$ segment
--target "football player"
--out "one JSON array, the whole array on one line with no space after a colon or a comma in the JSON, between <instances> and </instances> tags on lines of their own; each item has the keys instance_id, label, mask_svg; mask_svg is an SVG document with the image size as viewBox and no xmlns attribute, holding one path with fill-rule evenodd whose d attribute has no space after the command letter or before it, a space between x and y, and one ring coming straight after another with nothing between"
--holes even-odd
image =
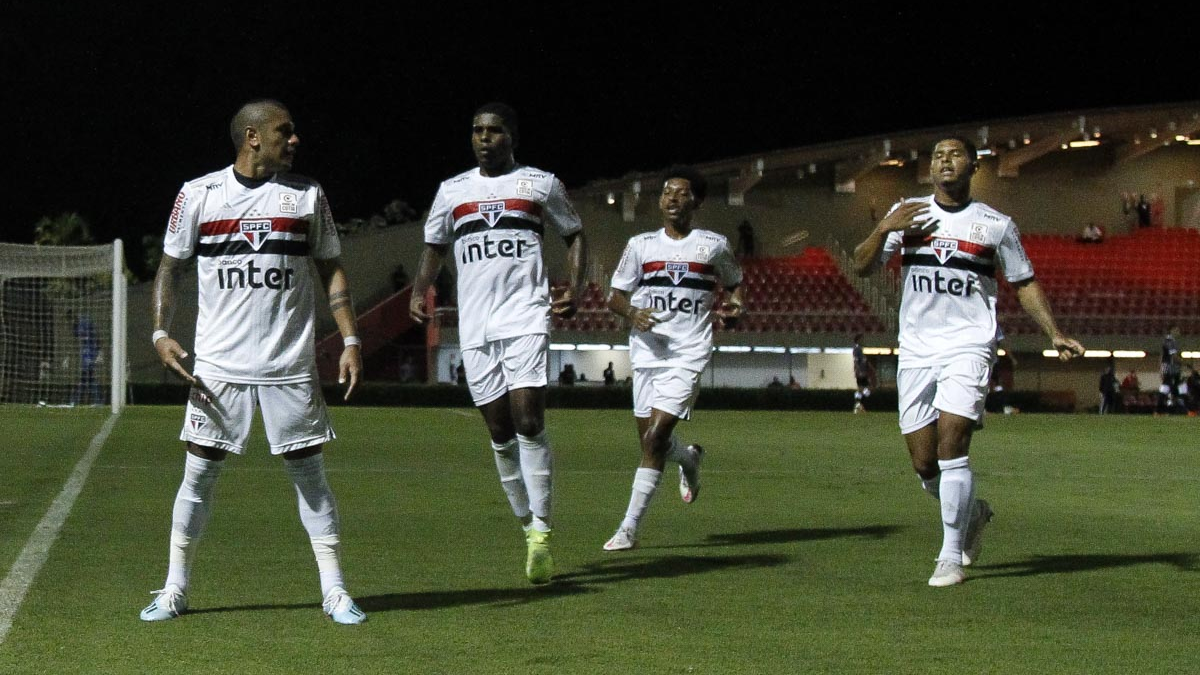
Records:
<instances>
[{"instance_id":1,"label":"football player","mask_svg":"<svg viewBox=\"0 0 1200 675\"><path fill-rule=\"evenodd\" d=\"M989 503L976 497L968 453L973 428L982 415L996 349L997 272L1002 272L1016 290L1020 304L1032 316L1064 361L1084 352L1079 342L1060 333L1011 218L971 198L971 181L978 168L977 148L968 140L956 137L939 140L933 148L929 171L934 190L930 196L901 200L854 250L854 265L860 277L871 274L897 252L901 252L902 274L898 368L899 422L915 469L926 491L940 502L944 538L929 585L941 588L965 581L964 567L977 560L982 544L982 530L993 516Z\"/></svg>"}]
</instances>

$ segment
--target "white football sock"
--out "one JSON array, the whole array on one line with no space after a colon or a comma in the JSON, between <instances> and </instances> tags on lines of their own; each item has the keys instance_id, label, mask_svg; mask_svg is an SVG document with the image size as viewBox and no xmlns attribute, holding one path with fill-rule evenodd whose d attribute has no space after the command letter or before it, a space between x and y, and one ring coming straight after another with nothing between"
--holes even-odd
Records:
<instances>
[{"instance_id":1,"label":"white football sock","mask_svg":"<svg viewBox=\"0 0 1200 675\"><path fill-rule=\"evenodd\" d=\"M168 571L165 586L174 584L186 591L189 581L190 570L196 548L203 533L211 512L214 486L223 466L223 461L211 461L186 452L185 472L173 506Z\"/></svg>"},{"instance_id":2,"label":"white football sock","mask_svg":"<svg viewBox=\"0 0 1200 675\"><path fill-rule=\"evenodd\" d=\"M531 437L517 434L520 456L520 466L528 496L529 508L533 515L532 527L540 531L549 531L551 527L553 455L544 430L537 435Z\"/></svg>"},{"instance_id":3,"label":"white football sock","mask_svg":"<svg viewBox=\"0 0 1200 675\"><path fill-rule=\"evenodd\" d=\"M967 456L949 460L939 460L938 464L941 470L940 498L944 537L942 548L937 559L962 562L962 546L970 519L973 502L973 476Z\"/></svg>"},{"instance_id":4,"label":"white football sock","mask_svg":"<svg viewBox=\"0 0 1200 675\"><path fill-rule=\"evenodd\" d=\"M517 438L513 438L505 444L490 443L502 487L510 503L513 513L520 519L527 520L530 514L530 502L522 474L520 457Z\"/></svg>"},{"instance_id":5,"label":"white football sock","mask_svg":"<svg viewBox=\"0 0 1200 675\"><path fill-rule=\"evenodd\" d=\"M327 481L322 454L318 453L310 457L298 460L285 460L285 466L296 490L300 519L309 536L318 568L323 598L332 588L345 586L339 559L340 540L339 533L339 522L336 501Z\"/></svg>"},{"instance_id":6,"label":"white football sock","mask_svg":"<svg viewBox=\"0 0 1200 675\"><path fill-rule=\"evenodd\" d=\"M661 480L662 472L651 468L639 467L636 472L632 487L631 498L625 515L620 527L636 533L641 518L647 509Z\"/></svg>"}]
</instances>

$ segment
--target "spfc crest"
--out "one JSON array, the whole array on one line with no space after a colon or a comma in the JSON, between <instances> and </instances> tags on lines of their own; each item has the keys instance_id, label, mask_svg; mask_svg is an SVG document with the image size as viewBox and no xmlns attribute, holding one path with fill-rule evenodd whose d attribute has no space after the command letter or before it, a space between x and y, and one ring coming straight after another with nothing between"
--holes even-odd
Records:
<instances>
[{"instance_id":1,"label":"spfc crest","mask_svg":"<svg viewBox=\"0 0 1200 675\"><path fill-rule=\"evenodd\" d=\"M689 270L689 264L686 262L665 262L665 270L668 276L675 285L679 284Z\"/></svg>"},{"instance_id":2,"label":"spfc crest","mask_svg":"<svg viewBox=\"0 0 1200 675\"><path fill-rule=\"evenodd\" d=\"M196 413L194 412L189 415L189 422L193 431L200 431L207 423L207 416L201 413Z\"/></svg>"},{"instance_id":3,"label":"spfc crest","mask_svg":"<svg viewBox=\"0 0 1200 675\"><path fill-rule=\"evenodd\" d=\"M505 202L500 201L494 202L483 202L478 205L478 213L483 217L490 227L494 227L498 221L505 213Z\"/></svg>"},{"instance_id":4,"label":"spfc crest","mask_svg":"<svg viewBox=\"0 0 1200 675\"><path fill-rule=\"evenodd\" d=\"M958 240L954 239L934 238L931 242L931 246L935 255L941 264L945 264L953 255L958 249Z\"/></svg>"},{"instance_id":5,"label":"spfc crest","mask_svg":"<svg viewBox=\"0 0 1200 675\"><path fill-rule=\"evenodd\" d=\"M272 230L272 224L270 220L244 220L239 222L241 234L251 245L255 251L259 250L262 244L269 236Z\"/></svg>"}]
</instances>

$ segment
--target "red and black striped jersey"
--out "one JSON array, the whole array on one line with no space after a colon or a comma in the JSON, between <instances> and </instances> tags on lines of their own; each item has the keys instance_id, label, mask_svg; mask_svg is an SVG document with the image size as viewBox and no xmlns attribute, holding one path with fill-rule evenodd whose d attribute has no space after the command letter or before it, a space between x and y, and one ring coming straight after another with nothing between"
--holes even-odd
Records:
<instances>
[{"instance_id":1,"label":"red and black striped jersey","mask_svg":"<svg viewBox=\"0 0 1200 675\"><path fill-rule=\"evenodd\" d=\"M232 166L185 183L176 199L164 241L164 252L177 259L196 257L199 287L194 374L202 378L249 384L275 384L304 382L316 377L314 330L316 277L309 260L339 257L340 244L328 203L318 182L292 174L278 174L251 187L238 181Z\"/></svg>"},{"instance_id":2,"label":"red and black striped jersey","mask_svg":"<svg viewBox=\"0 0 1200 675\"><path fill-rule=\"evenodd\" d=\"M679 367L698 372L704 370L712 355L712 305L719 282L728 289L741 284L742 272L725 237L712 231L694 228L683 239L673 239L662 229L630 238L613 276L612 287L631 293L631 305L642 308L652 307L661 321L648 332L630 328L630 357L633 368Z\"/></svg>"},{"instance_id":3,"label":"red and black striped jersey","mask_svg":"<svg viewBox=\"0 0 1200 675\"><path fill-rule=\"evenodd\" d=\"M484 176L477 167L441 183L425 224L425 241L432 244L453 244L456 265L460 347L477 348L493 340L549 332L549 291L543 253L543 240L546 228L564 237L580 231L582 224L567 196L565 187L553 174L519 164L511 173L494 177Z\"/></svg>"},{"instance_id":4,"label":"red and black striped jersey","mask_svg":"<svg viewBox=\"0 0 1200 675\"><path fill-rule=\"evenodd\" d=\"M1033 268L1019 238L1019 233L1011 218L978 201L972 201L957 210L939 205L931 196L907 200L929 204L929 226L921 231L890 232L880 257L884 263L897 252L901 253L902 291L899 338L900 348L899 362L901 366L922 367L943 364L960 355L973 354L992 360L998 335L996 315L998 269L1011 284L1033 278Z\"/></svg>"}]
</instances>

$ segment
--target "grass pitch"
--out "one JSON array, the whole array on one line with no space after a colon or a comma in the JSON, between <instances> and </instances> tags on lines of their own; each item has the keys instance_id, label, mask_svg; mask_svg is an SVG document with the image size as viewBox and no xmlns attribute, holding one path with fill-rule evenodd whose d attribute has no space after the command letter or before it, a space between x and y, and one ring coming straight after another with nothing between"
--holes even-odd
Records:
<instances>
[{"instance_id":1,"label":"grass pitch","mask_svg":"<svg viewBox=\"0 0 1200 675\"><path fill-rule=\"evenodd\" d=\"M966 584L942 590L926 587L942 537L938 510L910 470L893 414L700 411L679 429L682 440L705 444L704 490L696 505L683 505L669 472L643 524L640 549L619 554L600 550L624 514L638 454L630 412L549 410L547 424L556 452L556 584L534 589L523 578L524 542L497 481L481 420L470 409L334 409L339 439L328 448L327 465L342 515L343 560L351 592L371 618L363 627L336 626L321 613L316 569L280 459L269 457L259 430L246 457L232 458L218 483L214 515L194 565L190 613L174 621L145 625L136 616L165 576L170 506L182 472L179 407L133 407L122 415L0 649L0 673L1167 673L1195 671L1200 607L1196 419L1117 416L990 416L972 445L978 493L998 512ZM6 572L105 418L102 412L0 408L9 446L0 455L0 570Z\"/></svg>"}]
</instances>

